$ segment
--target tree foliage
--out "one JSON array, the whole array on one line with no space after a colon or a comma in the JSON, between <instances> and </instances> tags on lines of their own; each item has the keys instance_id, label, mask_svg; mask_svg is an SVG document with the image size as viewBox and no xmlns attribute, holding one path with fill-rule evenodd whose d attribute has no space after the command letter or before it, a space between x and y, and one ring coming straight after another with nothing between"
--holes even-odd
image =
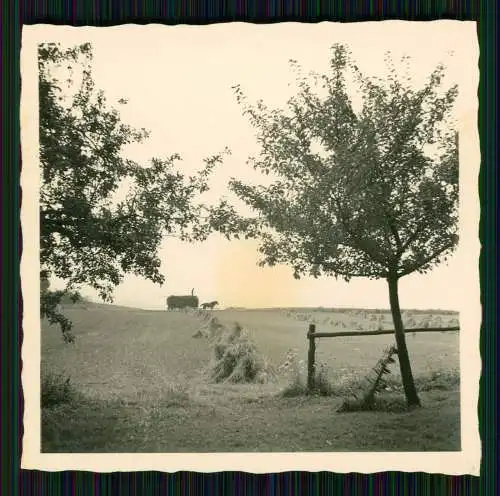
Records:
<instances>
[{"instance_id":1,"label":"tree foliage","mask_svg":"<svg viewBox=\"0 0 500 496\"><path fill-rule=\"evenodd\" d=\"M457 243L458 151L456 134L453 129L441 125L449 114L457 94L455 85L441 95L436 94L444 75L444 66L438 66L423 89L415 90L401 81L393 66L386 81L365 77L352 62L345 46L335 46L331 62L331 75L316 76L314 85L304 77L299 79L299 93L288 101L286 109L268 109L262 101L253 106L249 105L240 87L234 87L238 101L258 132L261 154L248 160L253 167L278 179L268 186L247 184L237 179L231 179L230 189L259 215L251 219L239 217L228 202L221 203L218 210L213 212L213 223L224 233L241 232L262 238L263 264L290 263L296 275L334 275L349 279L354 276L386 279L391 269L400 277L416 271L426 272L453 250ZM357 110L349 90L349 81L358 83L361 108Z\"/></svg>"},{"instance_id":2,"label":"tree foliage","mask_svg":"<svg viewBox=\"0 0 500 496\"><path fill-rule=\"evenodd\" d=\"M353 277L384 278L391 281L391 308L400 314L397 296L397 279L414 272L424 273L445 259L455 249L458 239L458 138L453 126L452 109L458 92L456 86L443 90L444 66L440 65L431 73L423 87L417 90L410 84L409 77L396 69L390 57L386 57L388 76L384 79L365 76L353 61L348 49L342 45L332 47L329 74L304 76L296 61L291 61L297 72L297 94L289 99L284 109L270 109L261 100L251 106L239 86L234 87L237 100L257 132L260 154L249 159L249 164L272 179L270 185L256 185L232 178L229 188L256 213L253 217L241 217L230 202L224 199L212 213L212 225L230 238L235 232L260 239L261 265L287 264L292 267L295 277L330 275L348 280ZM409 58L402 60L409 68Z\"/></svg>"},{"instance_id":3,"label":"tree foliage","mask_svg":"<svg viewBox=\"0 0 500 496\"><path fill-rule=\"evenodd\" d=\"M57 44L40 44L38 53L39 75L40 141L41 186L40 193L40 260L43 276L51 275L67 281L67 292L86 285L95 289L103 300L111 302L113 288L121 282L125 274L134 274L160 284L164 283L164 276L160 271L159 247L166 234L185 240L203 239L206 234L199 226L201 207L195 199L208 189L207 180L212 170L221 159L220 154L207 158L203 168L194 175L186 177L175 167L180 158L176 153L163 159L154 158L145 166L125 158L127 144L144 142L148 135L146 129L136 129L122 122L118 109L109 105L103 92L96 89L92 74L92 47L88 44L64 50ZM72 326L54 311L64 292L53 292L46 288L42 292L41 314L60 324L66 338L71 339L69 331ZM121 99L118 104L125 105L127 100Z\"/></svg>"}]
</instances>

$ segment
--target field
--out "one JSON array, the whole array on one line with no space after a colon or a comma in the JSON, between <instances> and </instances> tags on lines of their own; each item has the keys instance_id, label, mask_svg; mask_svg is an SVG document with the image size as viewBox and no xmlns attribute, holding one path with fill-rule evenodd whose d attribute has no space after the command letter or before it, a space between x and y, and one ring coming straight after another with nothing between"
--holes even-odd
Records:
<instances>
[{"instance_id":1,"label":"field","mask_svg":"<svg viewBox=\"0 0 500 496\"><path fill-rule=\"evenodd\" d=\"M66 306L64 311L74 323L76 343L68 345L62 341L59 329L42 322L42 377L69 376L73 394L70 400L42 409L42 452L207 452L374 451L460 451L459 337L457 332L406 335L413 369L423 406L419 409L405 410L397 363L391 369L391 387L381 395L382 406L376 411L336 413L347 392L340 386L367 374L394 339L392 335L320 339L317 345L317 360L323 364L334 392L327 396L284 396L282 392L290 382L290 353L299 360L307 357L306 333L309 322L316 322L318 330L391 328L390 313L380 311L320 309L280 309L258 310L231 309L209 312L225 325L232 326L235 321L242 325L273 372L272 380L249 384L213 383L208 374L213 358L213 348L206 338L192 338L202 325L203 312L153 311L90 303ZM405 311L404 318L407 328L458 325L458 314L435 311Z\"/></svg>"}]
</instances>

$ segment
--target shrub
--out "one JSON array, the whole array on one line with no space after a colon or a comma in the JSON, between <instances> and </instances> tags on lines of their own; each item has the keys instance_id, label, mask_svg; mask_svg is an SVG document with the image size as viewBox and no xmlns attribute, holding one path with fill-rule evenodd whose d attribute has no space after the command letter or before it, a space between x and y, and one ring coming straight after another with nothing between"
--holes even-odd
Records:
<instances>
[{"instance_id":1,"label":"shrub","mask_svg":"<svg viewBox=\"0 0 500 496\"><path fill-rule=\"evenodd\" d=\"M61 404L70 403L76 398L76 390L70 381L70 377L66 377L62 374L47 373L42 376L41 387L41 408L49 408Z\"/></svg>"},{"instance_id":2,"label":"shrub","mask_svg":"<svg viewBox=\"0 0 500 496\"><path fill-rule=\"evenodd\" d=\"M288 351L285 362L279 367L279 371L288 375L289 384L281 391L281 395L285 397L292 397L303 396L309 394L315 394L323 396L328 396L333 394L333 388L328 378L327 367L323 364L317 362L316 367L313 391L308 391L306 380L306 368L304 360L299 360L297 350L292 349Z\"/></svg>"},{"instance_id":3,"label":"shrub","mask_svg":"<svg viewBox=\"0 0 500 496\"><path fill-rule=\"evenodd\" d=\"M280 366L278 370L280 373L285 375L289 382L287 386L281 391L280 395L284 397L295 397L307 395L307 387L305 379L305 367L304 360L299 360L297 349L289 349L287 353L285 361Z\"/></svg>"},{"instance_id":4,"label":"shrub","mask_svg":"<svg viewBox=\"0 0 500 496\"><path fill-rule=\"evenodd\" d=\"M314 389L311 394L317 394L323 396L329 396L333 394L334 390L330 381L328 377L327 367L323 364L319 363L316 367L314 381Z\"/></svg>"},{"instance_id":5,"label":"shrub","mask_svg":"<svg viewBox=\"0 0 500 496\"><path fill-rule=\"evenodd\" d=\"M304 360L300 360L298 356L298 351L295 347L294 349L290 348L287 352L284 362L278 367L278 372L288 378L292 382L298 377L304 376L305 371L305 364Z\"/></svg>"}]
</instances>

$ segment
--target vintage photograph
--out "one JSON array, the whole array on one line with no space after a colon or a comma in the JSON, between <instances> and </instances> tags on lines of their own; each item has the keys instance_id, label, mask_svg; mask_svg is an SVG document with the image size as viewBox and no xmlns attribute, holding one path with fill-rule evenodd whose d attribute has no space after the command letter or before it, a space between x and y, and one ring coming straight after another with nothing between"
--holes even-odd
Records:
<instances>
[{"instance_id":1,"label":"vintage photograph","mask_svg":"<svg viewBox=\"0 0 500 496\"><path fill-rule=\"evenodd\" d=\"M25 27L23 38L23 288L25 316L23 389L26 397L25 442L41 455L154 454L339 454L383 453L389 456L457 455L471 471L479 469L480 446L477 425L477 392L480 370L479 224L477 107L478 51L474 24L448 21L423 23L399 22L300 25L125 26L112 28Z\"/></svg>"}]
</instances>

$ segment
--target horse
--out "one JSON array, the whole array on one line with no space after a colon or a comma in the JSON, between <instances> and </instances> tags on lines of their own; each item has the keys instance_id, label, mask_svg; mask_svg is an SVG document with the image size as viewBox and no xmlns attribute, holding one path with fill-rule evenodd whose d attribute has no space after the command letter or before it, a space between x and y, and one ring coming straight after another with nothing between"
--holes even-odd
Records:
<instances>
[{"instance_id":1,"label":"horse","mask_svg":"<svg viewBox=\"0 0 500 496\"><path fill-rule=\"evenodd\" d=\"M212 309L217 305L219 304L218 301L211 301L213 302L209 302L201 304L201 308L204 309Z\"/></svg>"}]
</instances>

